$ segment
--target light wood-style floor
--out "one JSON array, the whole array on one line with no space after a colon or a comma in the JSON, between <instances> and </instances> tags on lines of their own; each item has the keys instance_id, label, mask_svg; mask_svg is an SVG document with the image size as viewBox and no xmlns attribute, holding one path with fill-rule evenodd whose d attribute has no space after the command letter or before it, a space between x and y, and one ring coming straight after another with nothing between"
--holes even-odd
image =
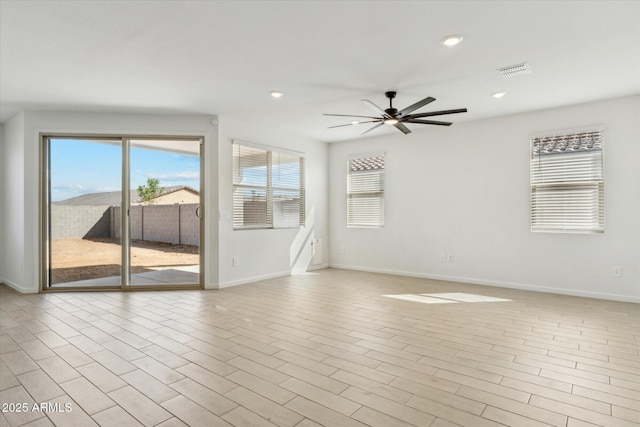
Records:
<instances>
[{"instance_id":1,"label":"light wood-style floor","mask_svg":"<svg viewBox=\"0 0 640 427\"><path fill-rule=\"evenodd\" d=\"M633 304L331 269L309 274L281 278L215 291L62 293L21 296L5 286L0 286L1 354L0 400L3 404L0 425L59 426L266 426L455 426L639 426L640 420L640 306ZM16 403L27 403L27 413L4 412ZM46 411L32 411L34 402L51 404Z\"/></svg>"}]
</instances>

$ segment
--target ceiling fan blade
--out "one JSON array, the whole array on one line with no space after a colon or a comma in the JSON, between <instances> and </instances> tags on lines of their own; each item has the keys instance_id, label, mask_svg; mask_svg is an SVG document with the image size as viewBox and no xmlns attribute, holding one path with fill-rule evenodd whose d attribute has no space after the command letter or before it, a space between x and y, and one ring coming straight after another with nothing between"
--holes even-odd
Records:
<instances>
[{"instance_id":1,"label":"ceiling fan blade","mask_svg":"<svg viewBox=\"0 0 640 427\"><path fill-rule=\"evenodd\" d=\"M408 128L403 124L399 122L393 125L395 127L405 134L411 133L411 130Z\"/></svg>"},{"instance_id":2,"label":"ceiling fan blade","mask_svg":"<svg viewBox=\"0 0 640 427\"><path fill-rule=\"evenodd\" d=\"M363 103L373 110L380 114L384 117L386 118L390 117L384 110L379 107L368 100L362 100Z\"/></svg>"},{"instance_id":3,"label":"ceiling fan blade","mask_svg":"<svg viewBox=\"0 0 640 427\"><path fill-rule=\"evenodd\" d=\"M370 128L362 133L361 135L363 135L375 129L384 124L384 121L381 121L381 122L371 128Z\"/></svg>"},{"instance_id":4,"label":"ceiling fan blade","mask_svg":"<svg viewBox=\"0 0 640 427\"><path fill-rule=\"evenodd\" d=\"M449 122L437 121L428 120L414 119L410 119L403 122L410 123L426 124L435 125L449 126L453 123Z\"/></svg>"},{"instance_id":5,"label":"ceiling fan blade","mask_svg":"<svg viewBox=\"0 0 640 427\"><path fill-rule=\"evenodd\" d=\"M325 116L329 116L346 117L354 117L365 118L376 119L380 119L379 117L367 116L353 115L335 114L322 114Z\"/></svg>"},{"instance_id":6,"label":"ceiling fan blade","mask_svg":"<svg viewBox=\"0 0 640 427\"><path fill-rule=\"evenodd\" d=\"M462 108L460 109L446 110L424 113L414 114L403 117L403 119L414 119L418 118L449 114L462 113L467 112L467 108Z\"/></svg>"},{"instance_id":7,"label":"ceiling fan blade","mask_svg":"<svg viewBox=\"0 0 640 427\"><path fill-rule=\"evenodd\" d=\"M416 110L436 100L432 97L428 97L411 105L410 106L403 109L397 114L401 116L402 116L406 114L409 114L415 110Z\"/></svg>"},{"instance_id":8,"label":"ceiling fan blade","mask_svg":"<svg viewBox=\"0 0 640 427\"><path fill-rule=\"evenodd\" d=\"M350 126L368 123L373 123L382 121L382 119L378 119L378 120L365 121L361 122L345 124L333 126L329 126L328 128L335 128L339 127Z\"/></svg>"}]
</instances>

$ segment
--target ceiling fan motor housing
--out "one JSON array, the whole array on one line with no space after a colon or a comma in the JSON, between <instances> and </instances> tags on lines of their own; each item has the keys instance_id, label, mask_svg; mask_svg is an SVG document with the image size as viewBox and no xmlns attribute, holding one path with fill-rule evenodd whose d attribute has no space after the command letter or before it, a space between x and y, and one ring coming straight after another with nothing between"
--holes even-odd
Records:
<instances>
[{"instance_id":1,"label":"ceiling fan motor housing","mask_svg":"<svg viewBox=\"0 0 640 427\"><path fill-rule=\"evenodd\" d=\"M389 115L393 117L397 116L398 110L392 106L392 101L395 97L397 92L393 91L387 91L386 93L385 91L385 95L389 100L389 108L385 109L384 111Z\"/></svg>"}]
</instances>

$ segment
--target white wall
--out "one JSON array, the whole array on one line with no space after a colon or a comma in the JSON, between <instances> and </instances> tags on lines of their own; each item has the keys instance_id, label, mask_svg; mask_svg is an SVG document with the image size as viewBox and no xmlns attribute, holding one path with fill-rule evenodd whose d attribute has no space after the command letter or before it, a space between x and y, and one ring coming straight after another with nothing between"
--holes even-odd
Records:
<instances>
[{"instance_id":1,"label":"white wall","mask_svg":"<svg viewBox=\"0 0 640 427\"><path fill-rule=\"evenodd\" d=\"M0 124L0 283L4 283L4 217L5 203L4 196L5 192L4 187L4 165L5 161L4 150L4 125Z\"/></svg>"},{"instance_id":2,"label":"white wall","mask_svg":"<svg viewBox=\"0 0 640 427\"><path fill-rule=\"evenodd\" d=\"M293 271L302 271L310 267L312 251L311 242L312 238L321 238L324 246L327 240L328 234L327 188L328 150L326 143L315 142L270 128L259 127L230 117L221 116L219 128L219 152L220 240L219 248L220 256L220 287L249 282L266 278L289 274ZM256 230L233 230L232 219L232 139L245 141L304 153L306 157L306 226L301 228ZM329 259L325 256L320 265L315 267L326 267ZM239 263L234 267L232 262L234 257L238 257Z\"/></svg>"},{"instance_id":3,"label":"white wall","mask_svg":"<svg viewBox=\"0 0 640 427\"><path fill-rule=\"evenodd\" d=\"M24 237L25 221L24 217L25 207L25 201L24 197L25 191L24 179L25 171L24 146L24 114L20 113L4 124L3 150L2 154L3 172L2 203L3 207L1 251L3 262L3 282L22 292L30 291L29 287L24 284L24 252L25 246Z\"/></svg>"},{"instance_id":4,"label":"white wall","mask_svg":"<svg viewBox=\"0 0 640 427\"><path fill-rule=\"evenodd\" d=\"M166 135L205 136L205 158L204 163L205 183L205 224L207 236L205 243L205 287L217 287L217 223L215 214L217 210L217 127L210 122L215 116L188 116L43 112L25 112L15 117L5 125L4 157L5 175L3 197L3 204L11 209L5 209L4 225L3 256L6 266L5 277L9 285L23 292L37 292L39 288L39 270L40 266L39 243L40 139L40 133L121 134L140 135Z\"/></svg>"},{"instance_id":5,"label":"white wall","mask_svg":"<svg viewBox=\"0 0 640 427\"><path fill-rule=\"evenodd\" d=\"M330 266L375 271L620 300L640 302L640 126L640 97L636 96L473 122L455 124L449 128L431 127L406 135L400 133L341 143L331 144L329 151L330 203ZM605 124L605 234L565 234L531 233L529 217L529 138L533 132L576 128ZM346 227L346 161L350 154L386 151L386 226L381 229L350 229ZM454 262L440 262L440 253L453 254ZM622 266L622 277L612 277L613 265Z\"/></svg>"}]
</instances>

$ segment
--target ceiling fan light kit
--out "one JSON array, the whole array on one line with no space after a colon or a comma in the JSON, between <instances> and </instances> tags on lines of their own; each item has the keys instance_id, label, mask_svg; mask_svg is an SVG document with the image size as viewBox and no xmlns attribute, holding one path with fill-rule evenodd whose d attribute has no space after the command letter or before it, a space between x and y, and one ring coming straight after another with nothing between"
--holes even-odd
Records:
<instances>
[{"instance_id":1,"label":"ceiling fan light kit","mask_svg":"<svg viewBox=\"0 0 640 427\"><path fill-rule=\"evenodd\" d=\"M378 116L367 116L336 114L323 114L327 116L332 116L358 118L365 118L370 120L362 121L352 121L351 123L328 127L333 128L349 126L368 123L377 123L372 127L363 132L362 136L384 124L392 125L405 134L411 133L411 130L404 123L449 126L453 123L449 122L430 120L425 120L422 118L443 115L468 112L466 108L436 111L424 113L411 114L416 110L434 101L434 97L427 97L401 110L399 110L393 107L393 101L397 93L394 91L388 91L384 94L389 100L389 108L383 110L375 104L368 100L362 100L362 102L378 114Z\"/></svg>"}]
</instances>

